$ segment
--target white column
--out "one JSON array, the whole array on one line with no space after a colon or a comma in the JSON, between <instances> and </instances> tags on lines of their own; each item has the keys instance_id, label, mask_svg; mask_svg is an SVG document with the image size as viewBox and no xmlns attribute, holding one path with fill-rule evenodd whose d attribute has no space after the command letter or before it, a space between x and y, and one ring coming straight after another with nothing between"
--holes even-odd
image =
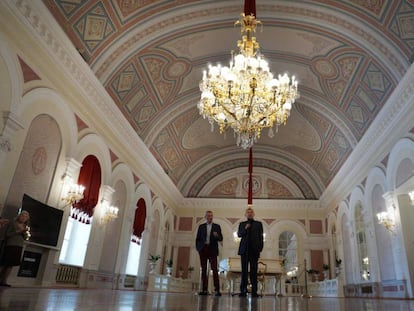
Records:
<instances>
[{"instance_id":1,"label":"white column","mask_svg":"<svg viewBox=\"0 0 414 311\"><path fill-rule=\"evenodd\" d=\"M95 208L93 218L92 225L84 267L85 269L94 270L98 270L99 268L100 259L104 240L106 228L107 227L100 222L100 217L102 217L103 211L103 207L104 201L111 203L112 199L112 196L115 191L111 186L107 185L101 185L99 199L98 203Z\"/></svg>"},{"instance_id":2,"label":"white column","mask_svg":"<svg viewBox=\"0 0 414 311\"><path fill-rule=\"evenodd\" d=\"M396 224L395 229L395 234L393 234L392 243L392 248L393 258L395 263L401 263L394 266L395 269L396 277L399 280L406 279L407 277L406 272L404 268L404 264L402 264L402 261L406 256L403 244L403 240L401 224L399 209L394 205L399 203L393 191L383 193L383 197L386 203L386 208L390 215L394 215L395 223Z\"/></svg>"},{"instance_id":3,"label":"white column","mask_svg":"<svg viewBox=\"0 0 414 311\"><path fill-rule=\"evenodd\" d=\"M12 147L13 147L12 142L14 135L16 131L25 128L22 124L18 119L16 115L9 111L3 111L4 126L1 133L0 138L0 150L4 152L8 152L11 151Z\"/></svg>"},{"instance_id":4,"label":"white column","mask_svg":"<svg viewBox=\"0 0 414 311\"><path fill-rule=\"evenodd\" d=\"M14 146L13 143L14 138L17 131L25 128L15 115L9 111L3 111L4 126L0 135L0 167L5 168L7 165L7 157L20 156L18 154L11 152Z\"/></svg>"}]
</instances>

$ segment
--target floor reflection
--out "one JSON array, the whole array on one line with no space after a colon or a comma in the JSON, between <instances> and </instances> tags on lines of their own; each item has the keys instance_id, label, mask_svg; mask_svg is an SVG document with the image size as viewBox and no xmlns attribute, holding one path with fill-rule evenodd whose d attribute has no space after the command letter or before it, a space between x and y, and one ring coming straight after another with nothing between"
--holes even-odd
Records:
<instances>
[{"instance_id":1,"label":"floor reflection","mask_svg":"<svg viewBox=\"0 0 414 311\"><path fill-rule=\"evenodd\" d=\"M83 289L55 289L17 288L5 289L1 288L0 293L0 311L79 311L87 310L106 311L116 311L157 310L173 311L184 310L211 311L227 310L256 311L278 310L282 311L371 311L375 310L384 311L414 311L414 300L360 299L315 298L287 297L280 298L271 296L256 299L225 295L221 297L207 296L198 296L194 294L162 293L153 293L147 292Z\"/></svg>"}]
</instances>

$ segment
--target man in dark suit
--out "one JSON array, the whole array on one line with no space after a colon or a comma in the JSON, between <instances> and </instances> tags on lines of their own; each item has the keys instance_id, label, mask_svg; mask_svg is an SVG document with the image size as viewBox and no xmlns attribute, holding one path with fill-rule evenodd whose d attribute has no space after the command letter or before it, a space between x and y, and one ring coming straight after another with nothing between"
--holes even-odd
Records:
<instances>
[{"instance_id":1,"label":"man in dark suit","mask_svg":"<svg viewBox=\"0 0 414 311\"><path fill-rule=\"evenodd\" d=\"M213 276L215 291L215 296L221 296L219 282L218 269L217 258L219 250L218 249L218 242L223 240L223 238L220 225L213 223L213 211L206 211L205 215L206 223L202 224L199 226L196 238L196 248L199 253L200 261L202 272L202 290L198 295L207 295L208 291L207 260L210 262L210 265L213 272Z\"/></svg>"},{"instance_id":2,"label":"man in dark suit","mask_svg":"<svg viewBox=\"0 0 414 311\"><path fill-rule=\"evenodd\" d=\"M257 290L257 280L258 260L260 256L260 253L263 249L263 227L261 222L254 220L254 211L251 207L247 207L245 215L247 220L239 224L237 236L241 238L238 253L241 257L241 264L242 272L239 297L247 297L247 289L248 269L250 264L250 280L252 288L252 292L251 293L252 297L258 297Z\"/></svg>"}]
</instances>

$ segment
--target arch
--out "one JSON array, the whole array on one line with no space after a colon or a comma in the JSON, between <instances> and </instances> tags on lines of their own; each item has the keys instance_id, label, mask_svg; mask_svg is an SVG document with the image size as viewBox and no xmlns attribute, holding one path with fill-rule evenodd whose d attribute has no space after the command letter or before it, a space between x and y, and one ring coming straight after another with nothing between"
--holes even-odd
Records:
<instances>
[{"instance_id":1,"label":"arch","mask_svg":"<svg viewBox=\"0 0 414 311\"><path fill-rule=\"evenodd\" d=\"M142 250L141 243L142 233L144 232L146 224L147 212L146 202L143 198L139 198L135 205L134 217L132 225L132 233L129 238L129 242L128 253L126 264L126 273L132 275L138 275L140 268L141 264L143 264L143 260L141 260L141 256Z\"/></svg>"},{"instance_id":2,"label":"arch","mask_svg":"<svg viewBox=\"0 0 414 311\"><path fill-rule=\"evenodd\" d=\"M171 209L164 206L164 204L160 198L155 198L154 202L158 207L158 208L163 215L159 228L158 232L159 240L158 238L159 243L158 248L161 253L161 265L163 270L166 265L166 261L170 259L174 260L174 256L177 255L173 253L173 248L174 226L175 222L174 221L174 216Z\"/></svg>"},{"instance_id":3,"label":"arch","mask_svg":"<svg viewBox=\"0 0 414 311\"><path fill-rule=\"evenodd\" d=\"M119 163L113 168L112 173L110 179L113 186L119 181L121 180L125 183L128 201L132 200L133 194L135 193L135 189L134 185L133 176L132 172L128 165L124 163Z\"/></svg>"},{"instance_id":4,"label":"arch","mask_svg":"<svg viewBox=\"0 0 414 311\"><path fill-rule=\"evenodd\" d=\"M386 191L394 191L397 187L397 177L398 169L401 163L405 159L409 159L414 164L414 143L411 139L407 138L402 138L395 144L390 153L386 173Z\"/></svg>"},{"instance_id":5,"label":"arch","mask_svg":"<svg viewBox=\"0 0 414 311\"><path fill-rule=\"evenodd\" d=\"M337 256L342 262L342 269L344 270L345 282L346 284L350 284L354 282L354 272L356 253L356 249L354 245L354 236L353 219L353 215L351 209L346 201L342 201L339 205L337 216L337 223L336 221L338 235L337 239L338 247L338 252Z\"/></svg>"},{"instance_id":6,"label":"arch","mask_svg":"<svg viewBox=\"0 0 414 311\"><path fill-rule=\"evenodd\" d=\"M163 246L158 243L160 239L159 237L160 235L160 228L162 223L161 220L162 216L159 208L156 208L152 210L151 215L151 219L149 231L150 236L148 242L147 248L148 252L148 255L161 255L161 262L165 262L165 256L163 256L161 251ZM163 265L162 264L157 267L157 272L159 273L163 270L159 270L161 269Z\"/></svg>"},{"instance_id":7,"label":"arch","mask_svg":"<svg viewBox=\"0 0 414 311\"><path fill-rule=\"evenodd\" d=\"M14 143L14 148L5 165L12 167L16 164L12 163L17 159L22 149L24 137L27 137L28 127L37 116L47 113L52 118L57 122L60 131L61 141L61 148L60 155L56 169L50 192L48 203L53 206L59 206L61 202L60 197L62 189L62 184L61 179L64 174L67 167L67 159L72 157L74 149L77 143L78 136L76 119L74 114L67 102L61 95L53 90L46 88L37 88L30 91L24 95L19 106L14 109L16 116L23 126L22 130L16 132Z\"/></svg>"},{"instance_id":8,"label":"arch","mask_svg":"<svg viewBox=\"0 0 414 311\"><path fill-rule=\"evenodd\" d=\"M73 157L73 151L77 143L78 132L77 131L77 125L75 115L61 95L51 89L45 88L38 88L33 90L32 90L24 95L19 106L15 111L16 115L21 118L21 122L26 125L31 123L33 119L37 116L45 113L45 110L58 124L61 132L62 142L62 153L69 157ZM18 132L19 136L24 133Z\"/></svg>"},{"instance_id":9,"label":"arch","mask_svg":"<svg viewBox=\"0 0 414 311\"><path fill-rule=\"evenodd\" d=\"M281 220L274 223L270 229L270 235L272 238L270 242L272 247L268 248L268 252L273 252L268 254L269 258L275 257L279 258L279 238L282 233L286 231L292 232L296 236L297 242L297 263L300 268L299 269L303 269L302 263L305 258L304 249L304 245L306 238L307 240L307 235L304 226L300 223L296 221L290 220Z\"/></svg>"},{"instance_id":10,"label":"arch","mask_svg":"<svg viewBox=\"0 0 414 311\"><path fill-rule=\"evenodd\" d=\"M81 163L87 156L92 155L96 157L101 167L101 185L110 185L110 178L112 170L109 150L106 144L103 139L99 136L95 134L88 134L81 139L77 145L75 149L75 158Z\"/></svg>"},{"instance_id":11,"label":"arch","mask_svg":"<svg viewBox=\"0 0 414 311\"><path fill-rule=\"evenodd\" d=\"M100 260L100 264L99 266L102 271L109 271L117 273L119 271L117 265L118 260L123 256L127 256L122 251L124 248L122 230L124 217L128 199L128 194L127 185L123 179L118 179L113 182L112 186L115 191L112 196L111 205L116 206L119 210L118 218L106 224L106 229L104 232L104 240Z\"/></svg>"},{"instance_id":12,"label":"arch","mask_svg":"<svg viewBox=\"0 0 414 311\"><path fill-rule=\"evenodd\" d=\"M364 220L363 207L362 203L359 201L355 204L354 211L354 220L357 238L357 245L362 244L362 246L359 252L361 258L367 256L366 240L365 236L363 239L358 237L358 234L366 234L366 229Z\"/></svg>"},{"instance_id":13,"label":"arch","mask_svg":"<svg viewBox=\"0 0 414 311\"><path fill-rule=\"evenodd\" d=\"M361 203L364 207L365 199L363 189L361 186L356 186L351 193L351 195L349 201L350 214L351 218L349 219L354 219L355 212L355 208L358 202L362 202Z\"/></svg>"},{"instance_id":14,"label":"arch","mask_svg":"<svg viewBox=\"0 0 414 311\"><path fill-rule=\"evenodd\" d=\"M0 88L0 94L2 94L2 101L0 104L0 112L7 111L7 110L15 113L15 109L20 106L21 96L23 93L23 87L24 83L22 73L21 75L21 70L17 56L8 44L8 41L1 32L0 34L0 42L3 42L0 45L0 62L3 64L0 64L0 81L2 81ZM4 128L3 127L3 120L0 120L0 129Z\"/></svg>"},{"instance_id":15,"label":"arch","mask_svg":"<svg viewBox=\"0 0 414 311\"><path fill-rule=\"evenodd\" d=\"M111 185L115 190L112 200L119 209L119 216L115 224L120 227L118 232L119 234L119 243L117 253L117 258L115 266L115 273L125 273L125 269L127 260L127 255L129 250L129 246L132 230L130 225L132 222L132 216L134 205L133 203L135 199L135 191L132 172L128 166L124 163L119 163L113 169L111 177ZM122 197L118 191L117 184L121 182L125 188L125 200L124 204L117 204L116 200L119 196Z\"/></svg>"},{"instance_id":16,"label":"arch","mask_svg":"<svg viewBox=\"0 0 414 311\"><path fill-rule=\"evenodd\" d=\"M360 266L355 259L356 253L353 241L354 234L352 226L352 223L349 218L347 213L343 213L340 218L341 230L341 236L343 241L342 248L343 253L342 256L342 262L344 263L345 273L345 282L349 284L354 283L355 277L355 269Z\"/></svg>"},{"instance_id":17,"label":"arch","mask_svg":"<svg viewBox=\"0 0 414 311\"><path fill-rule=\"evenodd\" d=\"M37 200L46 203L48 200L52 185L53 180L58 162L61 152L62 143L60 129L58 124L55 119L46 114L42 114L35 117L30 124L22 148L24 151L19 156L17 160L17 164L8 192L3 217L13 218L17 211L22 206L22 198L25 193Z\"/></svg>"},{"instance_id":18,"label":"arch","mask_svg":"<svg viewBox=\"0 0 414 311\"><path fill-rule=\"evenodd\" d=\"M389 233L382 225L378 224L377 217L377 213L385 211L386 207L385 201L383 197L386 187L386 178L384 170L378 166L371 169L368 173L365 188L365 201L367 213L368 224L370 235L368 246L369 248L369 253L372 255L373 263L371 267L372 272L371 275L373 281L378 281L386 279L394 279L395 275L394 270L394 264L391 241Z\"/></svg>"},{"instance_id":19,"label":"arch","mask_svg":"<svg viewBox=\"0 0 414 311\"><path fill-rule=\"evenodd\" d=\"M151 230L153 229L154 213L150 190L146 184L139 181L133 194L127 211L126 210L125 223L123 237L123 241L128 244L128 248L131 247L131 238L133 234L133 224L136 206L137 202L141 199L145 201L146 209L145 225L141 240L138 273L141 276L145 275L147 266L146 265L146 261L147 257L141 255L144 254L150 254L155 255L156 249L157 238L153 240L153 233ZM131 174L131 176L132 180L134 179ZM133 185L133 181L132 182L131 185Z\"/></svg>"},{"instance_id":20,"label":"arch","mask_svg":"<svg viewBox=\"0 0 414 311\"><path fill-rule=\"evenodd\" d=\"M327 237L329 240L329 249L330 249L328 261L328 266L332 267L336 267L336 259L340 257L338 255L339 251L338 249L339 247L338 238L340 237L338 229L337 220L337 213L333 212L331 212L327 217ZM332 268L331 269L333 272Z\"/></svg>"},{"instance_id":21,"label":"arch","mask_svg":"<svg viewBox=\"0 0 414 311\"><path fill-rule=\"evenodd\" d=\"M152 210L153 202L152 203L151 191L147 185L145 183L141 182L137 185L134 196L134 201L136 201L140 198L142 198L145 200L147 208L147 212L148 211ZM147 213L147 217L151 217L150 215L153 213ZM151 221L151 219L148 220Z\"/></svg>"}]
</instances>

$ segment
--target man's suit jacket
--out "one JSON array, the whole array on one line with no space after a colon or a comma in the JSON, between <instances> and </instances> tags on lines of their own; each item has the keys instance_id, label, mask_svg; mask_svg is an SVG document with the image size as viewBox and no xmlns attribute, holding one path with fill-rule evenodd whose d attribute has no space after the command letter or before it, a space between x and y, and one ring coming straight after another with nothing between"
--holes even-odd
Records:
<instances>
[{"instance_id":1,"label":"man's suit jacket","mask_svg":"<svg viewBox=\"0 0 414 311\"><path fill-rule=\"evenodd\" d=\"M209 244L210 248L213 251L213 255L218 256L219 251L218 248L218 241L222 241L224 239L223 238L220 225L213 223L212 224L212 225ZM206 243L207 235L207 223L206 223L199 225L196 240L196 248L198 252L200 252ZM215 237L214 238L213 232L217 232L219 236Z\"/></svg>"},{"instance_id":2,"label":"man's suit jacket","mask_svg":"<svg viewBox=\"0 0 414 311\"><path fill-rule=\"evenodd\" d=\"M247 254L254 255L259 257L260 253L263 249L263 227L261 222L253 220L251 222L251 226L249 229L245 229L246 224L250 222L247 219L247 221L241 222L238 229L238 235L241 239L238 252L238 255L243 255Z\"/></svg>"}]
</instances>

